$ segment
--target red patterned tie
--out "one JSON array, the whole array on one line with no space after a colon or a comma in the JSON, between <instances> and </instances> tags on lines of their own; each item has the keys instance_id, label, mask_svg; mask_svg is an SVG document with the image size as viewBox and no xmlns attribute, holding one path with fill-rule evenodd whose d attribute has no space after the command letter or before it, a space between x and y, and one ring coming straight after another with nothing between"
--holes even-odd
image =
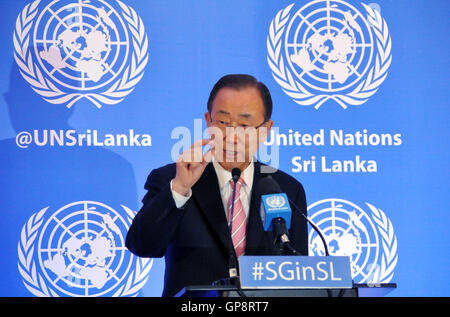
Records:
<instances>
[{"instance_id":1,"label":"red patterned tie","mask_svg":"<svg viewBox=\"0 0 450 317\"><path fill-rule=\"evenodd\" d=\"M245 250L246 240L246 229L247 221L245 213L240 197L240 189L244 182L242 178L240 178L236 184L236 191L234 205L234 216L233 216L231 233L232 239L236 254L238 258L243 254ZM228 203L228 219L231 219L232 199L232 195L231 193ZM233 180L230 180L231 188L233 191L234 184Z\"/></svg>"}]
</instances>

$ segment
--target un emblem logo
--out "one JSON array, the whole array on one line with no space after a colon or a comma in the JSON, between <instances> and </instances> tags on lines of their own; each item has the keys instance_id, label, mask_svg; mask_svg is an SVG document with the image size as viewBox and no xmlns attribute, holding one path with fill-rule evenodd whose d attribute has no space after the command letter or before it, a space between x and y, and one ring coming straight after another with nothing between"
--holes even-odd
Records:
<instances>
[{"instance_id":1,"label":"un emblem logo","mask_svg":"<svg viewBox=\"0 0 450 317\"><path fill-rule=\"evenodd\" d=\"M267 205L272 208L277 208L277 209L282 207L285 206L286 203L285 198L279 195L271 195L273 196L269 196L266 200Z\"/></svg>"},{"instance_id":2,"label":"un emblem logo","mask_svg":"<svg viewBox=\"0 0 450 317\"><path fill-rule=\"evenodd\" d=\"M383 211L366 202L369 212L368 212L351 202L341 199L325 199L308 206L308 214L310 218L321 230L329 248L330 255L349 256L352 264L352 276L355 283L365 283L372 284L389 282L393 277L398 258L397 251L397 242L392 223ZM311 255L326 255L320 238L316 232L311 230L309 234L309 250Z\"/></svg>"},{"instance_id":3,"label":"un emblem logo","mask_svg":"<svg viewBox=\"0 0 450 317\"><path fill-rule=\"evenodd\" d=\"M360 105L366 102L377 90L386 77L391 61L391 40L386 22L378 11L364 4L365 15L349 3L339 0L318 0L309 2L298 10L293 10L295 3L279 11L270 25L267 41L268 57L268 62L274 78L288 96L302 106L315 106L316 110L327 101L331 99L345 109L350 105Z\"/></svg>"},{"instance_id":4,"label":"un emblem logo","mask_svg":"<svg viewBox=\"0 0 450 317\"><path fill-rule=\"evenodd\" d=\"M125 245L125 236L135 214L128 208L122 205L123 211L119 212L109 206L102 203L91 201L80 201L66 205L49 215L47 207L32 215L22 229L18 249L18 267L25 286L31 293L37 296L83 296L87 297L102 296L136 296L147 280L153 261L149 259L138 258L128 251Z\"/></svg>"},{"instance_id":5,"label":"un emblem logo","mask_svg":"<svg viewBox=\"0 0 450 317\"><path fill-rule=\"evenodd\" d=\"M148 61L148 41L143 22L133 8L120 1L90 0L54 0L45 6L41 4L41 0L36 0L26 6L17 18L14 35L15 59L22 75L36 93L40 94L46 101L55 104L65 104L69 108L80 99L86 98L99 108L104 104L110 105L119 103L132 91L143 76L145 67Z\"/></svg>"}]
</instances>

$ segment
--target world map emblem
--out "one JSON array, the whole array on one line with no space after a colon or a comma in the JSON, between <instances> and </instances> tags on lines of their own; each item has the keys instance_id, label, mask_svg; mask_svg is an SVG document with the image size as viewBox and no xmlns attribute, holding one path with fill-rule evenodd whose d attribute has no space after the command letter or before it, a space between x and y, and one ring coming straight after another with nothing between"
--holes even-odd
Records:
<instances>
[{"instance_id":1,"label":"world map emblem","mask_svg":"<svg viewBox=\"0 0 450 317\"><path fill-rule=\"evenodd\" d=\"M377 284L390 282L394 275L394 270L398 261L397 246L397 240L392 223L383 211L368 203L364 209L349 201L335 198L331 198L318 201L308 206L308 217L316 224L323 234L328 246L330 255L350 257L353 281L357 283ZM317 232L310 230L308 238L310 255L325 255L323 244Z\"/></svg>"},{"instance_id":2,"label":"world map emblem","mask_svg":"<svg viewBox=\"0 0 450 317\"><path fill-rule=\"evenodd\" d=\"M269 196L266 200L266 203L272 208L280 208L286 205L286 201L282 196L276 195L271 195L273 196Z\"/></svg>"},{"instance_id":3,"label":"world map emblem","mask_svg":"<svg viewBox=\"0 0 450 317\"><path fill-rule=\"evenodd\" d=\"M78 201L66 205L51 213L48 206L33 214L22 228L20 240L18 244L18 268L25 286L33 295L43 297L78 296L89 297L106 296L113 297L136 296L148 279L153 260L134 256L125 246L125 237L135 213L126 206L121 205L121 210L117 210L103 203L92 201Z\"/></svg>"},{"instance_id":4,"label":"world map emblem","mask_svg":"<svg viewBox=\"0 0 450 317\"><path fill-rule=\"evenodd\" d=\"M346 110L350 106L362 105L375 93L386 78L392 58L391 49L392 45L387 24L378 11L362 2L360 11L350 3L340 0L317 0L309 2L299 8L295 2L279 11L271 22L267 39L267 61L275 80L292 100L301 106L314 106L317 110L328 101L334 102Z\"/></svg>"},{"instance_id":5,"label":"world map emblem","mask_svg":"<svg viewBox=\"0 0 450 317\"><path fill-rule=\"evenodd\" d=\"M64 104L69 108L82 99L87 99L100 109L103 105L113 105L121 102L131 93L142 78L149 58L148 47L148 40L143 22L134 9L118 0L111 1L99 0L56 0L52 1L36 0L27 5L18 16L13 37L15 50L14 57L24 79L31 85L32 89L51 104Z\"/></svg>"}]
</instances>

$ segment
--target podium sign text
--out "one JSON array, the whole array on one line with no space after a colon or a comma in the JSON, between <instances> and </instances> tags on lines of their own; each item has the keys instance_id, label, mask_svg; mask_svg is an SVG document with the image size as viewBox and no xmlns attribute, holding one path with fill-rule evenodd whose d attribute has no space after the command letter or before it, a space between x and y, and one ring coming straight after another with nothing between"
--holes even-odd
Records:
<instances>
[{"instance_id":1,"label":"podium sign text","mask_svg":"<svg viewBox=\"0 0 450 317\"><path fill-rule=\"evenodd\" d=\"M350 268L350 258L343 256L332 256L328 257L314 256L240 256L239 261L241 285L242 289L249 288L256 289L260 288L271 289L308 288L352 288L352 280Z\"/></svg>"}]
</instances>

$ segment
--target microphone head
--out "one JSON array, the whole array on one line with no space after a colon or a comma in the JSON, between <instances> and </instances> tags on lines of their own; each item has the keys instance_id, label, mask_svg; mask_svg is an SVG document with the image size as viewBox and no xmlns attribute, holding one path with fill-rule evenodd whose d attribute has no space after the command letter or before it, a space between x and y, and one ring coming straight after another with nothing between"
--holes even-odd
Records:
<instances>
[{"instance_id":1,"label":"microphone head","mask_svg":"<svg viewBox=\"0 0 450 317\"><path fill-rule=\"evenodd\" d=\"M236 183L239 179L241 175L241 170L238 168L233 168L231 172L233 181Z\"/></svg>"},{"instance_id":2,"label":"microphone head","mask_svg":"<svg viewBox=\"0 0 450 317\"><path fill-rule=\"evenodd\" d=\"M266 231L273 230L274 220L279 222L282 218L286 226L289 230L291 222L291 217L292 213L287 195L284 193L271 193L273 194L262 195L261 198L260 216L263 223L264 229Z\"/></svg>"},{"instance_id":3,"label":"microphone head","mask_svg":"<svg viewBox=\"0 0 450 317\"><path fill-rule=\"evenodd\" d=\"M256 188L258 195L265 195L278 193L282 193L282 191L278 183L270 176L267 176L260 179L256 187Z\"/></svg>"},{"instance_id":4,"label":"microphone head","mask_svg":"<svg viewBox=\"0 0 450 317\"><path fill-rule=\"evenodd\" d=\"M283 193L278 183L270 176L266 176L261 179L258 183L257 188L257 194L260 195L261 199L260 215L262 220L265 232L273 229L272 222L274 219L281 218L285 220L286 225L288 230L290 228L291 220L291 215L292 213L287 195Z\"/></svg>"}]
</instances>

